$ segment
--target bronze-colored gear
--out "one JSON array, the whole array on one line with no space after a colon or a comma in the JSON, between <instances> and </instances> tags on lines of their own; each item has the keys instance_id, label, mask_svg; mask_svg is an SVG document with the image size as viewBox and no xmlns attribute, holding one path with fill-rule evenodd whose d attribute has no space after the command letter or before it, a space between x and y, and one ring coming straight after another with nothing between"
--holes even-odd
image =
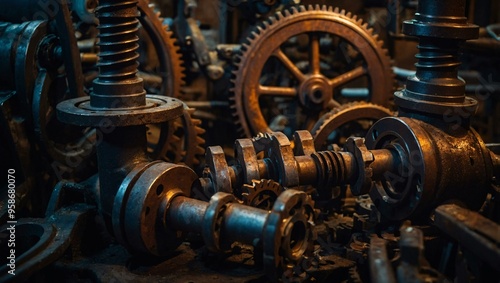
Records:
<instances>
[{"instance_id":1,"label":"bronze-colored gear","mask_svg":"<svg viewBox=\"0 0 500 283\"><path fill-rule=\"evenodd\" d=\"M205 140L202 137L205 131L201 126L201 120L192 118L192 114L194 110L184 105L184 114L178 118L161 125L148 125L148 140L150 156L154 159L160 159L177 164L181 163L193 168L200 163L200 158L202 158L205 152L204 147Z\"/></svg>"},{"instance_id":2,"label":"bronze-colored gear","mask_svg":"<svg viewBox=\"0 0 500 283\"><path fill-rule=\"evenodd\" d=\"M193 168L200 163L200 159L204 153L204 140L201 136L205 132L200 126L202 121L192 118L194 110L185 106L184 113L181 117L167 123L160 125L148 125L148 140L150 156L156 159L162 159L176 164L181 163ZM141 14L140 20L143 27L149 35L152 42L155 47L159 62L157 71L162 81L158 94L179 98L181 98L181 88L184 84L184 69L182 57L177 41L167 26L163 25L163 20L160 15L156 10L154 4L150 4L148 0L139 0L138 4L138 8Z\"/></svg>"},{"instance_id":3,"label":"bronze-colored gear","mask_svg":"<svg viewBox=\"0 0 500 283\"><path fill-rule=\"evenodd\" d=\"M338 135L333 142L328 138L336 131L356 121L360 128L345 130L349 135L353 135L356 130L361 130L363 133L355 133L359 136L364 136L369 127L373 122L382 118L395 115L392 111L385 107L365 102L353 102L335 108L321 117L312 129L311 133L313 136L316 150L326 150L328 146L333 143L342 144L341 133L337 133ZM362 122L366 122L363 126Z\"/></svg>"},{"instance_id":4,"label":"bronze-colored gear","mask_svg":"<svg viewBox=\"0 0 500 283\"><path fill-rule=\"evenodd\" d=\"M140 16L139 19L142 26L149 35L152 42L156 49L156 53L158 61L158 68L157 72L161 80L160 88L157 94L180 98L181 92L181 88L184 84L185 72L183 61L177 41L168 27L164 25L159 13L155 11L154 4L150 4L148 0L139 0L137 5L140 12Z\"/></svg>"},{"instance_id":5,"label":"bronze-colored gear","mask_svg":"<svg viewBox=\"0 0 500 283\"><path fill-rule=\"evenodd\" d=\"M252 184L244 184L242 188L242 195L241 193L243 203L250 206L266 210L271 210L273 205L278 196L285 190L279 183L272 180L266 179L259 180L253 180Z\"/></svg>"},{"instance_id":6,"label":"bronze-colored gear","mask_svg":"<svg viewBox=\"0 0 500 283\"><path fill-rule=\"evenodd\" d=\"M305 119L299 119L303 127L289 123L292 127L291 131L310 127L319 118L319 114L343 103L340 90L344 86L357 87L361 84L368 88L369 92L367 99L377 104L388 105L393 92L394 80L390 60L382 44L362 20L336 8L316 5L307 7L299 6L279 12L256 28L242 45L242 50L233 75L230 101L232 109L242 135L249 137L259 132L269 132L273 117L283 116L273 104L292 105L296 106L291 115L304 115ZM293 62L292 56L287 54L287 49L291 42L302 42L307 41L304 48L310 51L306 62ZM320 45L329 40L329 48L334 45L336 56L343 55L347 64L343 68L338 66L337 58L330 56L323 56L325 49ZM279 80L269 83L273 76L280 76ZM266 69L270 74L266 77L262 76ZM269 111L263 111L262 107L268 107ZM303 53L293 55L299 58ZM331 63L325 64L325 60L331 60ZM304 113L297 113L297 109Z\"/></svg>"}]
</instances>

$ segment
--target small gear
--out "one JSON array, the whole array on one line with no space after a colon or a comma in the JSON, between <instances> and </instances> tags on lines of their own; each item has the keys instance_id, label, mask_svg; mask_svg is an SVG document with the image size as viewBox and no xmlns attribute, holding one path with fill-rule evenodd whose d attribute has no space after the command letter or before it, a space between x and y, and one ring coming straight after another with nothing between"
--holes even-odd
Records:
<instances>
[{"instance_id":1,"label":"small gear","mask_svg":"<svg viewBox=\"0 0 500 283\"><path fill-rule=\"evenodd\" d=\"M313 136L316 150L326 150L328 146L332 144L343 145L347 136L345 134L357 136L365 136L366 132L373 122L382 118L395 115L392 111L385 107L365 102L353 102L335 108L321 117L312 129L311 132Z\"/></svg>"},{"instance_id":2,"label":"small gear","mask_svg":"<svg viewBox=\"0 0 500 283\"><path fill-rule=\"evenodd\" d=\"M388 105L393 91L394 79L389 58L386 50L382 48L382 44L362 20L342 10L316 6L298 6L279 12L257 27L242 44L241 53L235 64L236 69L233 73L230 102L233 114L237 119L237 125L243 136L250 137L259 132L271 132L270 126L277 117L286 122L290 133L299 129L308 129L314 125L320 114L353 99L344 96L341 92L342 88L360 88L369 91L364 99L383 105Z\"/></svg>"},{"instance_id":3,"label":"small gear","mask_svg":"<svg viewBox=\"0 0 500 283\"><path fill-rule=\"evenodd\" d=\"M272 180L266 179L259 180L253 180L252 184L247 184L243 185L241 194L243 203L250 206L266 210L271 210L273 205L278 196L285 190L279 183Z\"/></svg>"},{"instance_id":4,"label":"small gear","mask_svg":"<svg viewBox=\"0 0 500 283\"><path fill-rule=\"evenodd\" d=\"M205 140L201 136L206 132L201 126L201 120L192 118L192 114L194 110L184 105L184 110L183 115L176 119L160 125L148 125L148 150L152 159L160 159L177 164L181 163L193 168L198 165L205 152L204 147Z\"/></svg>"}]
</instances>

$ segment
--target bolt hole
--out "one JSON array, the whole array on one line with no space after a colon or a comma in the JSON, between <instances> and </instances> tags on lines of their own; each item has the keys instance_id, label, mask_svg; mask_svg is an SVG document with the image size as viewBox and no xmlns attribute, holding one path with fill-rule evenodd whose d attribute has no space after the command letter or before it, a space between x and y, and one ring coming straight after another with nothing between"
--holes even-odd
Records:
<instances>
[{"instance_id":1,"label":"bolt hole","mask_svg":"<svg viewBox=\"0 0 500 283\"><path fill-rule=\"evenodd\" d=\"M305 225L304 222L300 221L294 223L292 229L290 237L290 243L289 243L292 253L302 252L304 245L306 242L306 236L307 230Z\"/></svg>"},{"instance_id":2,"label":"bolt hole","mask_svg":"<svg viewBox=\"0 0 500 283\"><path fill-rule=\"evenodd\" d=\"M148 207L150 206L146 207L145 212L145 216L147 216L148 215L150 211L150 207Z\"/></svg>"},{"instance_id":3,"label":"bolt hole","mask_svg":"<svg viewBox=\"0 0 500 283\"><path fill-rule=\"evenodd\" d=\"M313 94L314 98L319 99L321 99L323 95L322 91L320 90L316 90L312 92L314 93Z\"/></svg>"},{"instance_id":4,"label":"bolt hole","mask_svg":"<svg viewBox=\"0 0 500 283\"><path fill-rule=\"evenodd\" d=\"M164 187L161 183L156 189L156 194L159 195L163 192L164 188Z\"/></svg>"},{"instance_id":5,"label":"bolt hole","mask_svg":"<svg viewBox=\"0 0 500 283\"><path fill-rule=\"evenodd\" d=\"M471 156L470 158L470 162L471 166L474 166L474 160Z\"/></svg>"},{"instance_id":6,"label":"bolt hole","mask_svg":"<svg viewBox=\"0 0 500 283\"><path fill-rule=\"evenodd\" d=\"M376 140L378 138L379 134L378 130L374 129L373 128L372 135L373 139Z\"/></svg>"}]
</instances>

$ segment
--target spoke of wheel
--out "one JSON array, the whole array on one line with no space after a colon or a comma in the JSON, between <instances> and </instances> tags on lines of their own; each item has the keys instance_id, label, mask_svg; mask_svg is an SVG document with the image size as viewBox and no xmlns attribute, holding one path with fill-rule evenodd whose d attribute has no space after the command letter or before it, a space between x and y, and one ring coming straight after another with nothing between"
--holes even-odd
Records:
<instances>
[{"instance_id":1,"label":"spoke of wheel","mask_svg":"<svg viewBox=\"0 0 500 283\"><path fill-rule=\"evenodd\" d=\"M308 115L305 119L301 124L302 124L300 129L309 130L311 130L314 126L318 119L318 115Z\"/></svg>"},{"instance_id":2,"label":"spoke of wheel","mask_svg":"<svg viewBox=\"0 0 500 283\"><path fill-rule=\"evenodd\" d=\"M268 86L259 85L257 92L258 95L273 96L291 97L295 97L297 95L297 91L295 88L289 87Z\"/></svg>"},{"instance_id":3,"label":"spoke of wheel","mask_svg":"<svg viewBox=\"0 0 500 283\"><path fill-rule=\"evenodd\" d=\"M330 85L335 88L347 83L366 74L366 69L362 67L364 66L359 66L352 70L338 76L330 80Z\"/></svg>"},{"instance_id":4,"label":"spoke of wheel","mask_svg":"<svg viewBox=\"0 0 500 283\"><path fill-rule=\"evenodd\" d=\"M319 38L317 34L311 34L310 36L309 34L310 54L310 59L311 73L314 74L320 74L320 45Z\"/></svg>"},{"instance_id":5,"label":"spoke of wheel","mask_svg":"<svg viewBox=\"0 0 500 283\"><path fill-rule=\"evenodd\" d=\"M341 105L340 103L333 99L329 101L326 108L328 109L332 109L336 107L340 107Z\"/></svg>"},{"instance_id":6,"label":"spoke of wheel","mask_svg":"<svg viewBox=\"0 0 500 283\"><path fill-rule=\"evenodd\" d=\"M273 52L273 56L277 57L283 64L292 74L299 82L301 82L306 79L304 75L297 67L280 48L278 48Z\"/></svg>"}]
</instances>

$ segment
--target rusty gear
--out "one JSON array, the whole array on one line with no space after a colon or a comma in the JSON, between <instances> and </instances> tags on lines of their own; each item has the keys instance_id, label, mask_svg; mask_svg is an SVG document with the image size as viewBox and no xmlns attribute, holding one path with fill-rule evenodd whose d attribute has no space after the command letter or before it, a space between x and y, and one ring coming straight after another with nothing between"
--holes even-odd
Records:
<instances>
[{"instance_id":1,"label":"rusty gear","mask_svg":"<svg viewBox=\"0 0 500 283\"><path fill-rule=\"evenodd\" d=\"M191 117L194 110L184 105L184 110L183 115L176 119L160 125L148 125L148 139L150 156L154 159L160 159L177 164L184 164L192 168L200 163L200 159L203 155L205 151L204 146L205 141L202 137L205 131L200 126L202 121Z\"/></svg>"},{"instance_id":2,"label":"rusty gear","mask_svg":"<svg viewBox=\"0 0 500 283\"><path fill-rule=\"evenodd\" d=\"M163 20L158 12L155 11L155 5L149 3L149 0L139 0L137 4L140 14L139 20L142 26L149 35L153 45L157 48L156 52L158 63L157 70L152 71L158 73L161 80L160 89L157 94L180 98L181 88L183 86L185 74L184 73L183 61L181 57L180 48L172 33L167 26L163 24Z\"/></svg>"},{"instance_id":3,"label":"rusty gear","mask_svg":"<svg viewBox=\"0 0 500 283\"><path fill-rule=\"evenodd\" d=\"M183 163L191 168L199 164L200 158L204 153L204 139L200 136L205 132L200 126L202 121L192 118L193 110L184 105L184 112L182 116L172 121L159 125L148 125L148 138L149 150L152 157L175 163ZM140 20L143 27L148 33L153 44L157 48L156 53L159 63L156 70L161 78L161 83L158 94L179 98L181 95L181 88L184 84L184 69L179 46L171 31L168 30L168 26L163 25L163 21L156 9L155 5L146 0L139 0L138 4L138 8L141 14Z\"/></svg>"},{"instance_id":4,"label":"rusty gear","mask_svg":"<svg viewBox=\"0 0 500 283\"><path fill-rule=\"evenodd\" d=\"M369 87L368 101L386 106L392 96L394 82L389 58L386 50L382 48L382 44L362 20L342 10L317 6L315 7L298 6L279 12L256 28L242 45L242 53L239 57L232 81L231 96L232 109L242 135L249 137L259 132L271 132L270 125L276 121L271 117L282 118L282 114L263 110L278 107L273 104L290 105L289 100L294 99L298 107L286 106L286 111L291 111L290 117L306 117L297 123L284 120L280 124L287 123L296 129L311 127L318 118L318 114L339 105L344 102L340 100L340 88L344 86L356 87L353 82L361 83ZM293 62L291 55L285 54L291 42L301 42L301 38L308 41L306 49L311 50L306 62ZM344 55L348 64L344 67L339 67L338 61L325 64L324 59L333 57L322 55L325 40L331 46L336 46L336 55ZM290 75L284 80L286 85L271 84L262 75L272 64L280 62L282 69L271 69L270 76ZM327 38L320 39L320 35L328 35ZM264 100L264 96L277 100ZM378 87L372 87L376 81Z\"/></svg>"},{"instance_id":5,"label":"rusty gear","mask_svg":"<svg viewBox=\"0 0 500 283\"><path fill-rule=\"evenodd\" d=\"M284 190L284 189L279 183L272 180L266 179L259 180L253 180L252 184L244 184L242 188L242 198L243 204L255 207L266 210L271 210L274 203L278 197Z\"/></svg>"},{"instance_id":6,"label":"rusty gear","mask_svg":"<svg viewBox=\"0 0 500 283\"><path fill-rule=\"evenodd\" d=\"M365 102L353 102L336 107L321 117L312 129L311 133L313 136L316 150L326 150L328 146L332 143L330 136L337 131L339 132L332 141L340 146L344 143L348 136L343 135L342 127L349 127L353 123L357 123L360 129L350 128L346 131L349 135L353 135L353 131L359 130L363 133L356 133L356 136L364 136L366 132L373 122L385 117L393 116L393 112L385 107Z\"/></svg>"}]
</instances>

